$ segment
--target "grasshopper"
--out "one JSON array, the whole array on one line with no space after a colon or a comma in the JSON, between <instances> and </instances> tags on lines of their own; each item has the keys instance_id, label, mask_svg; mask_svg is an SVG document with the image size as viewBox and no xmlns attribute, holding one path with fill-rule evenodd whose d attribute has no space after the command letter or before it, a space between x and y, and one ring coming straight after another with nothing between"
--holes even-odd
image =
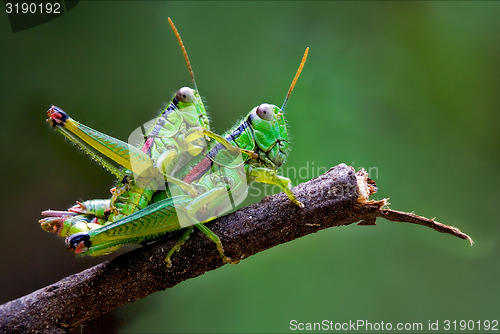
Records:
<instances>
[{"instance_id":1,"label":"grasshopper","mask_svg":"<svg viewBox=\"0 0 500 334\"><path fill-rule=\"evenodd\" d=\"M196 84L190 61L181 38L173 22L169 18L169 22L177 38L187 64L195 89L184 87L178 90L168 106L164 109L157 119L148 126L149 130L143 139L142 145L135 147L85 126L69 118L66 113L59 108L54 106L48 110L48 122L71 141L118 178L118 185L111 190L113 195L111 199L101 200L90 200L80 203L72 207L67 211L56 211L48 210L41 213L50 217L41 220L42 228L48 231L58 232L62 236L67 236L80 231L88 230L90 226L100 225L117 220L145 207L151 202L155 189L159 188L164 183L161 178L156 183L143 181L141 185L132 184L131 170L142 171L152 171L152 162L161 167L164 174L172 174L172 170L167 167L178 165L183 153L195 156L200 153L204 146L202 141L192 136L194 128L209 128L209 120L201 98L196 89Z\"/></svg>"},{"instance_id":2,"label":"grasshopper","mask_svg":"<svg viewBox=\"0 0 500 334\"><path fill-rule=\"evenodd\" d=\"M60 131L118 177L124 177L121 183L122 191L115 197L115 202L136 186L152 195L141 202L145 204L132 210L121 210L121 216L105 221L99 221L102 209L91 201L85 205L79 204L69 210L78 213L85 226L80 231L76 224L70 223L71 228L65 230L66 242L69 248L78 253L97 255L109 253L124 243L140 243L152 240L163 234L186 227L186 232L168 254L167 261L170 265L170 256L186 241L195 226L214 241L224 262L232 262L224 254L220 239L203 224L219 216L235 205L235 195L246 193L247 188L246 179L278 185L295 204L303 206L292 193L290 180L277 174L276 170L284 161L289 151L287 130L284 117L284 109L307 57L307 50L289 89L282 108L265 103L256 107L241 121L221 136L213 133L208 129L208 121L197 127L193 126L187 131L188 135L161 136L162 140L173 141L180 146L192 148L187 153L194 158L187 163L179 163L180 156L176 150L167 150L171 145L158 146L157 150L152 149L165 127L158 121L149 133L141 150L132 147L126 148L123 142L86 127L71 119L61 110L55 107L51 108L49 121ZM196 107L203 106L200 100L194 99L187 93L187 100L182 93L198 91L182 88L174 98L181 96ZM125 179L132 171L149 175L146 181ZM157 190L161 182L158 176L165 178L169 183L168 192ZM205 136L212 138L205 150L202 145L193 143ZM191 73L190 64L177 31L169 19L181 45ZM196 109L200 120L206 114L204 109ZM187 116L181 121L181 125L193 124ZM90 212L78 210L77 206L93 208ZM115 163L125 168L121 170L110 167ZM84 219L94 216L94 222L90 223ZM84 135L78 134L81 129L87 130ZM192 116L197 114L191 110L188 115ZM97 145L93 140L101 141Z\"/></svg>"}]
</instances>

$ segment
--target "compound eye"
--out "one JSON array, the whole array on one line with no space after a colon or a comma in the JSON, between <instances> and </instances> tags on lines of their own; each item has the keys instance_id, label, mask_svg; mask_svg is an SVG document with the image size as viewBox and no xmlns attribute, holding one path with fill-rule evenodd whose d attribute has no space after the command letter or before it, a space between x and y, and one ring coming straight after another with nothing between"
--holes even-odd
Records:
<instances>
[{"instance_id":1,"label":"compound eye","mask_svg":"<svg viewBox=\"0 0 500 334\"><path fill-rule=\"evenodd\" d=\"M179 89L176 95L177 100L181 101L179 102L190 103L195 102L195 95L194 90L188 87L181 87L183 88Z\"/></svg>"},{"instance_id":2,"label":"compound eye","mask_svg":"<svg viewBox=\"0 0 500 334\"><path fill-rule=\"evenodd\" d=\"M257 107L256 113L260 118L265 120L270 121L274 118L273 106L269 105L271 104L263 103Z\"/></svg>"}]
</instances>

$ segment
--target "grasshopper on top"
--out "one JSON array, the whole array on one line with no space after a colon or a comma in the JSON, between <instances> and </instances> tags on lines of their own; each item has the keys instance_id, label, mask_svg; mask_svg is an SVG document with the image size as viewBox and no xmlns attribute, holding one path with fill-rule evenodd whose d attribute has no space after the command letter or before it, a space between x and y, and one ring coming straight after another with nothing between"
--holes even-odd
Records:
<instances>
[{"instance_id":1,"label":"grasshopper on top","mask_svg":"<svg viewBox=\"0 0 500 334\"><path fill-rule=\"evenodd\" d=\"M92 129L72 119L61 109L54 106L48 110L49 123L107 170L116 176L118 183L112 190L113 198L105 200L90 200L77 204L65 212L48 210L41 213L49 217L41 220L42 226L45 230L58 233L63 237L79 231L86 231L98 224L115 221L145 207L150 204L155 191L164 187L165 177L173 177L173 167L180 165L183 155L197 156L206 146L198 131L192 129L209 128L209 119L198 91L185 86L176 92L170 103L155 120L149 122L146 133L132 134L127 143ZM168 19L180 45L193 83L196 89L196 84L190 61L181 38L172 21Z\"/></svg>"}]
</instances>

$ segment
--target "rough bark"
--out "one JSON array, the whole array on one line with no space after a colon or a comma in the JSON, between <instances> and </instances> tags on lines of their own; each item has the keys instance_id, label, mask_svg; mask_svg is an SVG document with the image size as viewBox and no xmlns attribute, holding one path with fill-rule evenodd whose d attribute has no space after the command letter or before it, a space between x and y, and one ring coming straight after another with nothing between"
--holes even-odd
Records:
<instances>
[{"instance_id":1,"label":"rough bark","mask_svg":"<svg viewBox=\"0 0 500 334\"><path fill-rule=\"evenodd\" d=\"M185 280L221 267L223 263L213 243L201 233L195 232L181 250L172 257L173 265L169 270L165 265L165 254L175 243L180 235L177 231L152 244L135 250L63 279L58 282L0 306L0 332L40 332L63 333L84 322L98 317L121 305L143 298L151 293L169 288ZM326 228L351 224L357 222L366 225L374 224L377 217L383 217L389 220L421 224L472 242L468 236L456 229L416 215L383 208L386 200L370 201L369 196L376 190L374 182L369 179L364 171L356 173L352 167L342 164L331 169L326 173L292 189L298 199L306 205L303 210L291 203L283 193L265 198L260 202L219 218L207 226L221 238L226 254L234 260L243 259L267 249Z\"/></svg>"}]
</instances>

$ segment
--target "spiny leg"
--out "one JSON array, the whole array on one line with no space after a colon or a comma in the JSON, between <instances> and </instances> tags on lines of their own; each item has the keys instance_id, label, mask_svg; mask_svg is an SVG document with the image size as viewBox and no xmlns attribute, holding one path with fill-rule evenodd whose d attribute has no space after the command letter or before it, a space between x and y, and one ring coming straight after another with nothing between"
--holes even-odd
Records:
<instances>
[{"instance_id":1,"label":"spiny leg","mask_svg":"<svg viewBox=\"0 0 500 334\"><path fill-rule=\"evenodd\" d=\"M234 145L223 137L205 128L200 127L198 128L193 128L190 133L190 140L193 141L196 136L200 137L205 136L212 138L223 145L227 150L237 153L244 153L254 159L258 158L258 154L251 150L246 150Z\"/></svg>"},{"instance_id":2,"label":"spiny leg","mask_svg":"<svg viewBox=\"0 0 500 334\"><path fill-rule=\"evenodd\" d=\"M247 154L250 158L254 158L252 159L258 158L258 154L251 150L249 150L243 149L237 146L235 146L228 141L226 139L219 135L210 131L210 130L203 128L203 134L209 137L214 139L218 142L222 144L225 148L231 151L239 152Z\"/></svg>"},{"instance_id":3,"label":"spiny leg","mask_svg":"<svg viewBox=\"0 0 500 334\"><path fill-rule=\"evenodd\" d=\"M139 174L151 168L152 164L151 158L147 154L136 148L120 140L95 130L72 119L61 109L53 105L47 112L49 117L48 122L64 135L72 142L83 150L98 162L106 169L113 173L119 178L123 177L123 172L113 165L113 162L129 170L133 170Z\"/></svg>"}]
</instances>

